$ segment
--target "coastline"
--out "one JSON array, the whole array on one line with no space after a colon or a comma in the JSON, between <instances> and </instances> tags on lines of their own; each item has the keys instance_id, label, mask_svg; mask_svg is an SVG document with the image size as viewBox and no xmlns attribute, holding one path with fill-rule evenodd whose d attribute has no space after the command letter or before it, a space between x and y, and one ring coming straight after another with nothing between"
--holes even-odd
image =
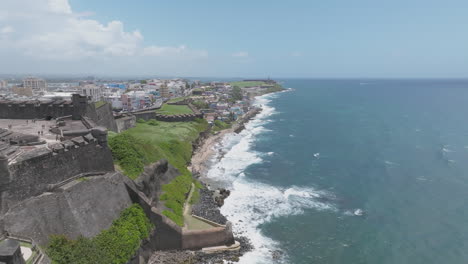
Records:
<instances>
[{"instance_id":1,"label":"coastline","mask_svg":"<svg viewBox=\"0 0 468 264\"><path fill-rule=\"evenodd\" d=\"M208 171L225 156L221 149L217 150L216 146L228 135L232 135L234 133L239 134L245 129L245 125L255 118L259 114L265 109L257 106L248 112L236 123L230 128L221 131L214 135L210 135L202 139L196 147L193 153L191 163L189 168L196 179L200 181L205 187L205 191L200 192L201 195L199 204L193 208L195 213L203 216L203 217L212 221L219 222L227 221L227 216L221 212L222 207L226 198L230 195L231 187L227 184L208 177ZM199 263L206 263L215 259L223 259L232 262L237 262L245 254L254 250L253 242L247 233L241 230L235 234L235 239L241 243L241 250L238 252L229 252L221 253L214 255L205 255L204 261ZM279 259L281 253L272 251L273 259ZM277 92L257 96L252 100L257 100L257 97L273 94ZM227 195L223 195L223 192L228 193ZM213 160L214 156L218 159ZM284 90L278 92L286 91Z\"/></svg>"},{"instance_id":2,"label":"coastline","mask_svg":"<svg viewBox=\"0 0 468 264\"><path fill-rule=\"evenodd\" d=\"M210 161L212 157L216 154L214 147L217 144L227 135L233 133L240 133L244 129L244 125L254 118L258 114L262 111L262 108L256 107L248 112L236 123L230 128L223 130L218 133L214 135L210 135L201 141L196 148L193 153L190 166L188 168L197 179L201 181L205 184L211 186L215 183L206 178L206 173L210 166L211 166ZM216 187L224 187L222 186L213 186Z\"/></svg>"}]
</instances>

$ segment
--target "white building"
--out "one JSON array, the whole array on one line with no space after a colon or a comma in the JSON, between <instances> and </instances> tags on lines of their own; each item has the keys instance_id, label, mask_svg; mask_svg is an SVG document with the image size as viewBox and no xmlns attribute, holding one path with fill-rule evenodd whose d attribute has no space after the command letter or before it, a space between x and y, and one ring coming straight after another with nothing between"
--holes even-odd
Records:
<instances>
[{"instance_id":1,"label":"white building","mask_svg":"<svg viewBox=\"0 0 468 264\"><path fill-rule=\"evenodd\" d=\"M23 87L29 89L29 88L33 90L33 92L43 92L47 90L47 84L45 80L38 78L31 77L23 80Z\"/></svg>"},{"instance_id":2,"label":"white building","mask_svg":"<svg viewBox=\"0 0 468 264\"><path fill-rule=\"evenodd\" d=\"M91 101L94 102L101 101L103 97L103 89L100 87L93 84L87 84L82 87L81 88L81 94L87 96L91 97Z\"/></svg>"},{"instance_id":3,"label":"white building","mask_svg":"<svg viewBox=\"0 0 468 264\"><path fill-rule=\"evenodd\" d=\"M4 89L8 88L8 82L5 80L0 80L0 89Z\"/></svg>"}]
</instances>

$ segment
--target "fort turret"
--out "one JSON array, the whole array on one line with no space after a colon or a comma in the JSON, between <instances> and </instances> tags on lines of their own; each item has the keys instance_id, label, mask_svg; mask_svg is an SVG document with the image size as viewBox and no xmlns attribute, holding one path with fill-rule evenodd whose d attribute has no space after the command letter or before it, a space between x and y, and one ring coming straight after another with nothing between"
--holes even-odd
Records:
<instances>
[{"instance_id":1,"label":"fort turret","mask_svg":"<svg viewBox=\"0 0 468 264\"><path fill-rule=\"evenodd\" d=\"M85 115L88 102L88 98L85 96L84 96L77 94L73 94L72 97L73 110L72 119L75 120L80 120L82 116L84 116Z\"/></svg>"}]
</instances>

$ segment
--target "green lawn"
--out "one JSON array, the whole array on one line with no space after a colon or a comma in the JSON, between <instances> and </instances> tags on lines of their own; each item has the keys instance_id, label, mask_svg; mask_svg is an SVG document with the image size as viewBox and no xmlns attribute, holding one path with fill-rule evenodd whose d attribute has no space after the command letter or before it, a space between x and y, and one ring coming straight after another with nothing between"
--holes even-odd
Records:
<instances>
[{"instance_id":1,"label":"green lawn","mask_svg":"<svg viewBox=\"0 0 468 264\"><path fill-rule=\"evenodd\" d=\"M250 87L265 85L266 85L266 83L261 81L240 81L236 82L230 82L231 86L237 86L241 88Z\"/></svg>"},{"instance_id":2,"label":"green lawn","mask_svg":"<svg viewBox=\"0 0 468 264\"><path fill-rule=\"evenodd\" d=\"M190 114L194 113L193 112L187 105L174 105L164 104L161 108L156 111L157 113L167 115Z\"/></svg>"},{"instance_id":3,"label":"green lawn","mask_svg":"<svg viewBox=\"0 0 468 264\"><path fill-rule=\"evenodd\" d=\"M182 101L186 99L187 98L189 97L177 97L179 98L174 98L169 100L168 103L174 103Z\"/></svg>"}]
</instances>

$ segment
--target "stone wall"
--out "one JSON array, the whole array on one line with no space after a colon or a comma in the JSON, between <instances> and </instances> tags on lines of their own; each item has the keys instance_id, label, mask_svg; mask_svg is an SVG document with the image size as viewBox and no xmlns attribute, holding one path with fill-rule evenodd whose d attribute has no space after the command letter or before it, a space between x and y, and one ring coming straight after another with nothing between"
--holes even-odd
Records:
<instances>
[{"instance_id":1,"label":"stone wall","mask_svg":"<svg viewBox=\"0 0 468 264\"><path fill-rule=\"evenodd\" d=\"M53 101L41 103L37 101L0 101L0 119L41 119L48 118L50 119L68 115L72 115L75 111L73 104L69 101L65 101Z\"/></svg>"},{"instance_id":2,"label":"stone wall","mask_svg":"<svg viewBox=\"0 0 468 264\"><path fill-rule=\"evenodd\" d=\"M107 142L103 142L92 135L92 133L82 137L78 137L58 143L52 145L48 148L39 148L28 152L17 158L16 163L10 164L9 169L10 176L8 182L2 177L0 188L2 192L1 208L1 212L6 212L7 209L18 202L30 197L42 194L47 191L50 186L66 180L81 173L92 172L110 172L114 171L113 161L110 149L107 146Z\"/></svg>"},{"instance_id":3,"label":"stone wall","mask_svg":"<svg viewBox=\"0 0 468 264\"><path fill-rule=\"evenodd\" d=\"M138 119L142 119L146 121L153 119L156 119L156 112L153 110L154 111L137 112L131 113L136 117L137 121Z\"/></svg>"},{"instance_id":4,"label":"stone wall","mask_svg":"<svg viewBox=\"0 0 468 264\"><path fill-rule=\"evenodd\" d=\"M136 116L129 114L130 115L126 115L119 117L115 118L115 120L117 128L118 133L122 132L136 126Z\"/></svg>"},{"instance_id":5,"label":"stone wall","mask_svg":"<svg viewBox=\"0 0 468 264\"><path fill-rule=\"evenodd\" d=\"M70 238L76 238L79 236L92 237L98 234L104 229L110 228L113 220L119 217L121 211L130 206L132 202L124 184L123 176L119 173L110 173L103 176L98 176L85 178L73 181L62 186L52 192L48 192L36 197L30 198L11 208L4 216L5 230L10 233L19 235L31 238L41 245L47 244L50 235L55 234L63 234Z\"/></svg>"},{"instance_id":6,"label":"stone wall","mask_svg":"<svg viewBox=\"0 0 468 264\"><path fill-rule=\"evenodd\" d=\"M94 103L87 104L85 116L93 120L98 126L102 126L114 132L118 132L117 124L116 123L114 118L112 109L111 104L110 104L106 102L106 103L101 106L98 108L96 108Z\"/></svg>"}]
</instances>

